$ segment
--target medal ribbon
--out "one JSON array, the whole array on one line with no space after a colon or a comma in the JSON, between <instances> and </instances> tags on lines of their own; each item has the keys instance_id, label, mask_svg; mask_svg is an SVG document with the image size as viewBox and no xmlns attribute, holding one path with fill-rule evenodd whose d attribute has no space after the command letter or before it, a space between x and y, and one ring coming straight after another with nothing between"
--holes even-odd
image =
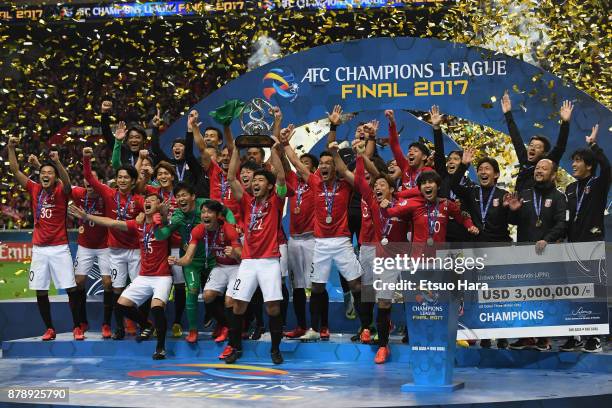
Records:
<instances>
[{"instance_id":1,"label":"medal ribbon","mask_svg":"<svg viewBox=\"0 0 612 408\"><path fill-rule=\"evenodd\" d=\"M209 248L209 235L208 231L206 231L205 238L205 250L207 259L210 255L211 250L214 246L217 240L217 237L219 232L220 226L219 226L217 230L216 229L212 242L212 244Z\"/></svg>"},{"instance_id":2,"label":"medal ribbon","mask_svg":"<svg viewBox=\"0 0 612 408\"><path fill-rule=\"evenodd\" d=\"M589 188L595 178L593 176L586 184L584 189L583 189L581 194L579 195L579 199L577 200L576 209L576 217L577 217L582 205L582 204L586 190ZM577 183L576 190L576 194L578 195L579 186Z\"/></svg>"},{"instance_id":3,"label":"medal ribbon","mask_svg":"<svg viewBox=\"0 0 612 408\"><path fill-rule=\"evenodd\" d=\"M541 204L542 198L541 194L540 196L537 200L536 197L535 188L533 191L532 189L533 197L534 209L538 220L540 220L541 208Z\"/></svg>"},{"instance_id":4,"label":"medal ribbon","mask_svg":"<svg viewBox=\"0 0 612 408\"><path fill-rule=\"evenodd\" d=\"M299 183L297 188L296 195L296 207L300 207L301 205L303 193L307 190L308 186L306 183Z\"/></svg>"},{"instance_id":5,"label":"medal ribbon","mask_svg":"<svg viewBox=\"0 0 612 408\"><path fill-rule=\"evenodd\" d=\"M334 201L337 188L337 181L334 181L333 188L331 195L331 197L327 188L327 185L324 181L323 185L325 198L326 207L327 211L327 216L331 216L333 207L333 203Z\"/></svg>"},{"instance_id":6,"label":"medal ribbon","mask_svg":"<svg viewBox=\"0 0 612 408\"><path fill-rule=\"evenodd\" d=\"M380 218L383 222L382 233L382 237L383 239L387 238L388 235L392 227L391 221L391 217L384 217L380 208L379 209L379 216ZM393 208L395 203L395 199L390 202L389 208Z\"/></svg>"},{"instance_id":7,"label":"medal ribbon","mask_svg":"<svg viewBox=\"0 0 612 408\"><path fill-rule=\"evenodd\" d=\"M225 198L226 192L227 192L229 187L229 183L223 173L220 174L221 182L221 200L224 200Z\"/></svg>"},{"instance_id":8,"label":"medal ribbon","mask_svg":"<svg viewBox=\"0 0 612 408\"><path fill-rule=\"evenodd\" d=\"M435 224L437 220L439 212L438 209L438 203L435 204L433 210L433 215L431 210L431 206L429 202L427 202L426 205L428 224L428 229L429 237L433 238L433 237L435 230Z\"/></svg>"},{"instance_id":9,"label":"medal ribbon","mask_svg":"<svg viewBox=\"0 0 612 408\"><path fill-rule=\"evenodd\" d=\"M42 189L39 193L37 201L36 216L36 223L38 223L40 218L41 213L43 204L43 202L46 202L48 195L44 189Z\"/></svg>"},{"instance_id":10,"label":"medal ribbon","mask_svg":"<svg viewBox=\"0 0 612 408\"><path fill-rule=\"evenodd\" d=\"M115 196L115 200L117 207L117 220L126 220L127 213L129 205L132 199L132 194L128 194L125 207L122 207L120 203L120 192L119 194L118 190Z\"/></svg>"},{"instance_id":11,"label":"medal ribbon","mask_svg":"<svg viewBox=\"0 0 612 408\"><path fill-rule=\"evenodd\" d=\"M496 185L494 185L490 193L489 197L487 201L486 206L483 207L483 189L480 185L479 188L479 199L480 199L479 203L481 218L483 226L486 224L486 217L491 204L493 199L494 194L496 187Z\"/></svg>"},{"instance_id":12,"label":"medal ribbon","mask_svg":"<svg viewBox=\"0 0 612 408\"><path fill-rule=\"evenodd\" d=\"M251 206L251 210L250 219L248 227L249 232L251 232L257 221L263 217L263 210L267 207L268 203L267 201L258 208L256 206L256 199L254 198L252 203Z\"/></svg>"},{"instance_id":13,"label":"medal ribbon","mask_svg":"<svg viewBox=\"0 0 612 408\"><path fill-rule=\"evenodd\" d=\"M177 173L178 181L181 182L183 181L186 167L186 163L183 163L182 169L181 167L177 165Z\"/></svg>"},{"instance_id":14,"label":"medal ribbon","mask_svg":"<svg viewBox=\"0 0 612 408\"><path fill-rule=\"evenodd\" d=\"M143 224L144 235L143 233L143 241L145 250L145 254L148 253L148 245L154 232L156 228L157 227L153 224L151 228L147 233L147 223Z\"/></svg>"}]
</instances>

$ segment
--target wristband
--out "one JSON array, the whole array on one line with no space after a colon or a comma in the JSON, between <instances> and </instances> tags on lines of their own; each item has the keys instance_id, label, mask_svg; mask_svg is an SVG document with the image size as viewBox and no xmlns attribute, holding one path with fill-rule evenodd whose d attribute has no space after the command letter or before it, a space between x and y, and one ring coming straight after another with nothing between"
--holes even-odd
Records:
<instances>
[{"instance_id":1,"label":"wristband","mask_svg":"<svg viewBox=\"0 0 612 408\"><path fill-rule=\"evenodd\" d=\"M334 124L331 124L330 127L330 131L336 131L338 126Z\"/></svg>"}]
</instances>

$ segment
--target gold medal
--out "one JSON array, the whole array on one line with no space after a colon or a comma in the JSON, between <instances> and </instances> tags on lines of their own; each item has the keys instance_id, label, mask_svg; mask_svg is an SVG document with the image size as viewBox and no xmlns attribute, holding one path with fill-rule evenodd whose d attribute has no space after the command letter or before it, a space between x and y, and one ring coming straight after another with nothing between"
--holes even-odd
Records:
<instances>
[{"instance_id":1,"label":"gold medal","mask_svg":"<svg viewBox=\"0 0 612 408\"><path fill-rule=\"evenodd\" d=\"M328 215L325 220L325 221L327 224L331 224L332 222L332 216L330 215Z\"/></svg>"},{"instance_id":2,"label":"gold medal","mask_svg":"<svg viewBox=\"0 0 612 408\"><path fill-rule=\"evenodd\" d=\"M294 207L294 214L300 214L301 210L300 207L296 207L295 209Z\"/></svg>"},{"instance_id":3,"label":"gold medal","mask_svg":"<svg viewBox=\"0 0 612 408\"><path fill-rule=\"evenodd\" d=\"M79 225L78 232L81 234L83 234L85 230L84 226L82 224L80 227Z\"/></svg>"},{"instance_id":4,"label":"gold medal","mask_svg":"<svg viewBox=\"0 0 612 408\"><path fill-rule=\"evenodd\" d=\"M540 219L538 219L535 224L536 227L541 227L543 223L542 222Z\"/></svg>"}]
</instances>

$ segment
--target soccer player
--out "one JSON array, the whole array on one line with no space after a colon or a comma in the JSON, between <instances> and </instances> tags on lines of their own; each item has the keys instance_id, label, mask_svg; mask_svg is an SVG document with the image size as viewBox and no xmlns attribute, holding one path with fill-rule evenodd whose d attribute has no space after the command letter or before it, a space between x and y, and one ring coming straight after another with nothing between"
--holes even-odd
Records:
<instances>
[{"instance_id":1,"label":"soccer player","mask_svg":"<svg viewBox=\"0 0 612 408\"><path fill-rule=\"evenodd\" d=\"M167 161L160 161L155 167L153 171L153 175L159 186L145 185L145 181L149 178L147 173L146 178L140 178L137 185L137 191L160 195L160 199L164 204L162 211L168 210L167 216L172 217L173 213L178 207L174 193L174 182L176 178L175 167ZM172 269L174 292L175 313L174 320L171 330L172 336L176 338L181 337L183 332L181 322L186 303L186 296L185 281L182 268L177 265L172 265ZM171 246L171 256L180 257L180 249L182 245L182 240L179 233L175 232L171 237L169 241Z\"/></svg>"},{"instance_id":2,"label":"soccer player","mask_svg":"<svg viewBox=\"0 0 612 408\"><path fill-rule=\"evenodd\" d=\"M589 148L578 149L572 155L572 163L573 175L577 181L567 186L566 191L569 211L568 242L582 242L605 241L605 235L604 216L611 179L611 165L603 150L597 143L597 135L599 126L595 124L590 135L585 138ZM590 336L584 344L580 338L571 337L559 349L563 351L572 351L578 349L587 352L593 353L602 351L601 342L598 336ZM599 164L599 176L595 175Z\"/></svg>"},{"instance_id":3,"label":"soccer player","mask_svg":"<svg viewBox=\"0 0 612 408\"><path fill-rule=\"evenodd\" d=\"M239 201L244 219L244 239L241 264L234 284L232 296L234 300L234 321L230 332L232 351L225 359L226 363L234 363L242 354L241 343L242 339L243 317L249 302L258 285L261 288L269 319L272 344L271 349L271 357L274 364L280 364L284 361L279 349L282 336L282 318L279 304L282 299L281 276L279 257L278 236L286 190L284 170L274 147L271 156L272 164L277 171L277 177L267 170L259 170L254 173L251 187L252 195L244 188L236 178L239 161L238 149L234 149L230 163L228 178L234 197ZM276 183L276 194L273 190Z\"/></svg>"},{"instance_id":4,"label":"soccer player","mask_svg":"<svg viewBox=\"0 0 612 408\"><path fill-rule=\"evenodd\" d=\"M536 165L534 173L534 182L531 187L514 194L506 196L503 204L511 210L509 222L517 225L517 242L535 242L535 249L537 255L543 253L547 244L556 242L563 239L566 235L566 219L567 201L565 195L556 189L554 182L557 168L556 164L551 159L541 159ZM552 348L550 338L537 338L537 342L532 338L522 338L510 344L510 349L521 350L527 348L534 348L541 351L546 351Z\"/></svg>"},{"instance_id":5,"label":"soccer player","mask_svg":"<svg viewBox=\"0 0 612 408\"><path fill-rule=\"evenodd\" d=\"M233 225L223 221L222 217L224 210L223 205L217 201L207 200L201 205L201 223L193 228L189 245L183 257L179 258L172 256L168 259L171 265L187 266L191 263L197 251L198 245L204 245L204 251L207 256L214 255L216 263L209 275L204 288L204 300L208 307L213 307L212 314L222 328L214 341L218 343L225 341L228 337L228 329L233 319L232 311L233 305L232 290L240 262L241 250L238 233ZM223 306L213 303L216 298L224 295L225 292L225 311ZM219 358L223 359L230 353L232 344L229 344Z\"/></svg>"},{"instance_id":6,"label":"soccer player","mask_svg":"<svg viewBox=\"0 0 612 408\"><path fill-rule=\"evenodd\" d=\"M558 165L565 151L569 134L569 123L574 105L569 101L563 101L559 114L562 122L560 128L556 146L551 151L551 144L549 139L542 135L533 136L526 149L511 112L512 106L510 97L507 90L502 97L501 106L508 128L509 133L516 153L519 160L520 168L516 181L515 191L519 192L533 187L534 181L533 176L536 164L543 158L547 158L557 165Z\"/></svg>"},{"instance_id":7,"label":"soccer player","mask_svg":"<svg viewBox=\"0 0 612 408\"><path fill-rule=\"evenodd\" d=\"M133 189L138 178L136 168L129 166L123 166L116 170L116 178L117 190L102 183L94 177L91 168L91 159L94 150L90 147L84 147L83 152L83 172L88 184L103 198L106 216L119 221L133 220L143 210L144 200L142 196L134 193ZM140 255L138 237L124 230L110 229L108 233L109 261L111 269L112 286L114 294L117 299L126 286L128 275L133 282L140 269ZM112 338L122 339L125 335L123 321L115 314L117 326Z\"/></svg>"},{"instance_id":8,"label":"soccer player","mask_svg":"<svg viewBox=\"0 0 612 408\"><path fill-rule=\"evenodd\" d=\"M430 171L434 169L425 165L430 153L429 149L422 142L414 142L410 144L407 157L402 153L393 110L386 110L385 115L389 121L389 143L395 160L397 165L402 171L402 184L403 188L408 189L413 188L417 186L416 180L421 173L425 171Z\"/></svg>"},{"instance_id":9,"label":"soccer player","mask_svg":"<svg viewBox=\"0 0 612 408\"><path fill-rule=\"evenodd\" d=\"M353 250L347 219L347 211L352 191L353 177L337 153L337 143L331 144L334 154L327 151L321 153L317 172L311 174L309 170L298 158L295 152L289 144L288 137L281 134L281 141L285 147L285 153L301 178L306 179L309 186L314 192L315 201L314 206L315 218L314 225L315 245L313 259L313 272L311 276L312 290L310 303L311 321L311 327L301 339L308 341L315 341L321 339L320 326L322 313L325 306L324 291L333 264L347 280L354 299L362 327L368 322L367 314L361 307L361 267ZM346 179L338 180L336 173L337 166L339 171ZM333 125L330 131L336 131L338 120L331 121Z\"/></svg>"},{"instance_id":10,"label":"soccer player","mask_svg":"<svg viewBox=\"0 0 612 408\"><path fill-rule=\"evenodd\" d=\"M95 261L97 261L101 276L104 290L103 295L103 314L102 337L108 339L112 337L111 322L113 306L113 296L107 237L107 228L91 222L79 220L78 233L78 244L76 258L74 264L76 281L81 299L81 315L83 332L88 325L86 311L86 283L88 274L91 270ZM86 213L100 216L106 213L104 200L85 179L84 182L85 187L72 186L72 196L74 205L84 209ZM100 172L92 169L93 176L100 181Z\"/></svg>"},{"instance_id":11,"label":"soccer player","mask_svg":"<svg viewBox=\"0 0 612 408\"><path fill-rule=\"evenodd\" d=\"M261 147L251 147L247 149L246 158L246 160L255 164L260 167L263 167L265 164L265 150Z\"/></svg>"},{"instance_id":12,"label":"soccer player","mask_svg":"<svg viewBox=\"0 0 612 408\"><path fill-rule=\"evenodd\" d=\"M307 179L300 177L293 171L288 171L287 176L287 186L296 193L289 197L290 229L290 237L288 241L288 266L292 289L293 301L293 306L297 321L297 328L283 334L287 337L293 339L304 335L308 327L306 321L306 288L310 288L309 278L312 270L312 259L314 248L314 199L313 190L307 185ZM318 168L318 161L315 156L308 154L300 155L300 160L312 174Z\"/></svg>"},{"instance_id":13,"label":"soccer player","mask_svg":"<svg viewBox=\"0 0 612 408\"><path fill-rule=\"evenodd\" d=\"M144 202L144 217L142 213L134 220L125 221L89 214L82 209L75 206L70 207L71 214L78 218L110 228L110 231L117 229L136 236L139 242L141 257L141 266L138 274L122 294L117 303L115 312L121 321L126 317L139 324L141 331L136 341L149 340L155 328L157 335L157 344L153 359L158 360L165 359L165 343L167 324L164 311L172 285L172 274L168 263L169 247L167 241L155 239L154 232L159 226L154 217L159 216L160 198L156 193L147 193ZM146 317L136 308L152 297L151 310L155 320L154 328L148 321Z\"/></svg>"},{"instance_id":14,"label":"soccer player","mask_svg":"<svg viewBox=\"0 0 612 408\"><path fill-rule=\"evenodd\" d=\"M10 169L18 183L27 190L31 197L31 203L34 214L34 228L32 242L33 246L29 277L29 288L37 292L37 304L42 318L46 326L46 330L42 337L43 342L56 339L56 334L52 321L48 292L51 278L56 289L65 289L68 294L70 308L73 320L73 335L75 340L84 340L84 335L80 326L81 320L80 312L81 308L68 241L66 227L66 214L68 202L71 192L71 186L69 176L59 159L59 153L55 151L50 152L51 162L42 163L40 170L39 184L28 179L26 175L20 171L15 150L19 142L18 138L10 136L8 143L8 155Z\"/></svg>"},{"instance_id":15,"label":"soccer player","mask_svg":"<svg viewBox=\"0 0 612 408\"><path fill-rule=\"evenodd\" d=\"M408 200L402 200L391 208L392 201L383 199L379 204L382 216L387 218L394 217L408 218L412 223L413 232L412 239L412 253L418 256L432 252L436 243L446 243L446 232L449 216L454 218L465 227L470 234L477 235L480 231L472 222L471 218L463 216L458 205L452 200L438 197L438 193L441 183L441 177L434 171L425 171L420 174L417 180L417 186L421 192L421 196Z\"/></svg>"},{"instance_id":16,"label":"soccer player","mask_svg":"<svg viewBox=\"0 0 612 408\"><path fill-rule=\"evenodd\" d=\"M206 199L196 197L195 189L190 185L182 182L176 185L173 191L178 207L173 213L169 223L163 220L164 225L155 232L156 239L160 240L167 239L177 231L181 238L181 249L178 255L183 256L190 242L190 238L193 228L201 222L199 209ZM196 343L198 339L198 297L201 285L201 274L210 271L214 265L214 258L206 256L203 246L199 246L191 263L183 268L183 274L186 285L186 309L189 328L189 332L185 340L190 343Z\"/></svg>"},{"instance_id":17,"label":"soccer player","mask_svg":"<svg viewBox=\"0 0 612 408\"><path fill-rule=\"evenodd\" d=\"M407 242L407 230L408 224L403 220L394 217L388 218L383 216L379 204L384 200L391 202L390 206L393 207L397 201L394 196L394 184L387 175L380 174L374 178L374 189L367 183L364 162L366 158L358 156L355 174L355 186L366 203L371 215L373 235L369 243L374 244L375 256L385 257L384 248L390 243L398 243ZM379 348L374 361L379 364L385 363L391 353L388 345L391 307L393 292L388 290L376 291L376 299L378 303L377 323L378 339ZM390 271L389 276L383 276L381 280L386 283L392 283L398 280L400 271ZM372 265L368 265L369 271L364 266L364 275L373 273ZM364 333L369 329L365 328L362 332L362 339ZM390 252L388 256L393 256Z\"/></svg>"}]
</instances>

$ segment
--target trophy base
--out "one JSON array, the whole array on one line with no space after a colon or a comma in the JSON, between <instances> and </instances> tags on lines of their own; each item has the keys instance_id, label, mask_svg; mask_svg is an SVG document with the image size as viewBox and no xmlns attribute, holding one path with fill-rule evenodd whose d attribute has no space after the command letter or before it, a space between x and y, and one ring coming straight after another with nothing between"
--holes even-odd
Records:
<instances>
[{"instance_id":1,"label":"trophy base","mask_svg":"<svg viewBox=\"0 0 612 408\"><path fill-rule=\"evenodd\" d=\"M276 143L270 136L264 135L241 135L235 139L235 145L239 148L261 147L270 148Z\"/></svg>"},{"instance_id":2,"label":"trophy base","mask_svg":"<svg viewBox=\"0 0 612 408\"><path fill-rule=\"evenodd\" d=\"M455 383L444 385L433 385L419 384L409 383L401 385L401 392L418 392L416 393L425 392L433 392L450 393L460 389L464 388L465 384L464 382L453 382Z\"/></svg>"}]
</instances>

